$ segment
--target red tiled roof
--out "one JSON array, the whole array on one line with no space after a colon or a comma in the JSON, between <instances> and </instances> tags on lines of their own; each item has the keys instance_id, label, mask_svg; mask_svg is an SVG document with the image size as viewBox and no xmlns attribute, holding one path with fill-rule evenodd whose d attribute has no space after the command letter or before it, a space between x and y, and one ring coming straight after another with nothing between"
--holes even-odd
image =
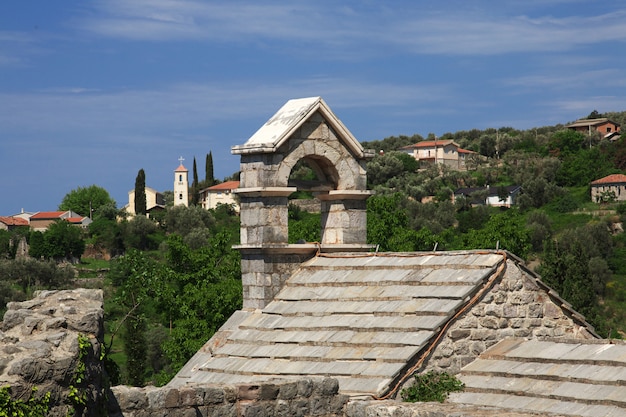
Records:
<instances>
[{"instance_id":1,"label":"red tiled roof","mask_svg":"<svg viewBox=\"0 0 626 417\"><path fill-rule=\"evenodd\" d=\"M34 220L41 219L55 219L60 218L64 214L68 212L66 211L54 211L52 212L39 212L32 216L31 215L31 219L36 219Z\"/></svg>"},{"instance_id":2,"label":"red tiled roof","mask_svg":"<svg viewBox=\"0 0 626 417\"><path fill-rule=\"evenodd\" d=\"M459 153L466 153L470 154L477 153L473 151L460 148L458 150Z\"/></svg>"},{"instance_id":3,"label":"red tiled roof","mask_svg":"<svg viewBox=\"0 0 626 417\"><path fill-rule=\"evenodd\" d=\"M63 219L71 223L76 224L82 223L85 218L83 217L71 217L73 218L69 218Z\"/></svg>"},{"instance_id":4,"label":"red tiled roof","mask_svg":"<svg viewBox=\"0 0 626 417\"><path fill-rule=\"evenodd\" d=\"M590 183L593 185L605 184L618 183L626 183L626 175L622 174L612 174L597 180L596 180Z\"/></svg>"},{"instance_id":5,"label":"red tiled roof","mask_svg":"<svg viewBox=\"0 0 626 417\"><path fill-rule=\"evenodd\" d=\"M455 146L459 146L452 140L437 140L433 141L422 141L415 143L416 144L406 146L400 149L405 149L422 148L440 146L445 146L450 144L454 144Z\"/></svg>"},{"instance_id":6,"label":"red tiled roof","mask_svg":"<svg viewBox=\"0 0 626 417\"><path fill-rule=\"evenodd\" d=\"M17 217L0 216L0 222L1 222L8 226L28 226L29 224L27 220Z\"/></svg>"},{"instance_id":7,"label":"red tiled roof","mask_svg":"<svg viewBox=\"0 0 626 417\"><path fill-rule=\"evenodd\" d=\"M182 163L181 163L179 167L174 171L177 172L188 172L188 170L184 167Z\"/></svg>"},{"instance_id":8,"label":"red tiled roof","mask_svg":"<svg viewBox=\"0 0 626 417\"><path fill-rule=\"evenodd\" d=\"M238 188L240 183L239 181L227 181L210 187L207 189L211 191L218 190L232 190Z\"/></svg>"}]
</instances>

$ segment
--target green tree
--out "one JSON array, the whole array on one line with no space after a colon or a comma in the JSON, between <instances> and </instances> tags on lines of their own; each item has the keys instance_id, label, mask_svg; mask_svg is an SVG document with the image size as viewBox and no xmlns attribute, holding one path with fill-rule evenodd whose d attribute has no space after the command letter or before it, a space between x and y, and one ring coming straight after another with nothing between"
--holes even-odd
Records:
<instances>
[{"instance_id":1,"label":"green tree","mask_svg":"<svg viewBox=\"0 0 626 417\"><path fill-rule=\"evenodd\" d=\"M211 212L206 210L199 206L192 206L188 207L181 205L169 208L166 213L164 220L164 224L167 232L178 234L184 238L191 233L200 229L209 229L214 226L215 220Z\"/></svg>"},{"instance_id":2,"label":"green tree","mask_svg":"<svg viewBox=\"0 0 626 417\"><path fill-rule=\"evenodd\" d=\"M211 186L215 184L214 171L212 152L211 151L206 155L205 168L205 178L206 186Z\"/></svg>"},{"instance_id":3,"label":"green tree","mask_svg":"<svg viewBox=\"0 0 626 417\"><path fill-rule=\"evenodd\" d=\"M199 186L197 168L196 159L194 155L193 164L193 177L191 189L191 205L195 206L196 205L198 204L199 198Z\"/></svg>"},{"instance_id":4,"label":"green tree","mask_svg":"<svg viewBox=\"0 0 626 417\"><path fill-rule=\"evenodd\" d=\"M207 246L194 250L185 245L180 236L170 235L168 239L168 258L169 274L175 282L177 297L169 304L173 323L171 337L163 345L164 351L171 360L175 369L181 367L219 328L237 309L241 308L242 298L241 274L239 253L231 249L230 236L221 232L212 236Z\"/></svg>"},{"instance_id":5,"label":"green tree","mask_svg":"<svg viewBox=\"0 0 626 417\"><path fill-rule=\"evenodd\" d=\"M56 262L50 261L41 261L26 258L28 259L8 260L0 261L0 275L5 283L21 288L22 292L20 293L13 291L6 296L22 298L36 289L57 289L66 287L74 276L73 269L69 266L58 266Z\"/></svg>"},{"instance_id":6,"label":"green tree","mask_svg":"<svg viewBox=\"0 0 626 417\"><path fill-rule=\"evenodd\" d=\"M118 286L115 298L117 304L121 306L123 316L118 326L126 330L121 334L127 359L126 374L129 383L136 386L141 386L145 383L147 361L146 360L146 312L155 310L154 306L162 299L168 299L167 283L163 278L163 270L158 263L136 250L129 250L125 256L118 259L112 263L110 277L113 284ZM110 345L112 345L115 332L111 336Z\"/></svg>"},{"instance_id":7,"label":"green tree","mask_svg":"<svg viewBox=\"0 0 626 417\"><path fill-rule=\"evenodd\" d=\"M525 226L525 218L512 209L507 211L493 216L485 223L483 228L469 230L467 234L462 236L463 249L494 249L498 247L501 249L505 249L523 258L526 257L532 247L528 230Z\"/></svg>"},{"instance_id":8,"label":"green tree","mask_svg":"<svg viewBox=\"0 0 626 417\"><path fill-rule=\"evenodd\" d=\"M122 234L122 230L118 222L104 217L97 217L89 226L89 234L94 245L106 249L112 257L121 254L124 249Z\"/></svg>"},{"instance_id":9,"label":"green tree","mask_svg":"<svg viewBox=\"0 0 626 417\"><path fill-rule=\"evenodd\" d=\"M293 204L289 204L288 209L288 223L289 230L288 243L309 242L321 242L321 215L318 213L310 213L300 209L300 207Z\"/></svg>"},{"instance_id":10,"label":"green tree","mask_svg":"<svg viewBox=\"0 0 626 417\"><path fill-rule=\"evenodd\" d=\"M156 250L163 239L163 233L152 220L147 218L144 216L135 216L129 221L124 222L120 225L121 229L121 235L126 249L134 248L140 250Z\"/></svg>"},{"instance_id":11,"label":"green tree","mask_svg":"<svg viewBox=\"0 0 626 417\"><path fill-rule=\"evenodd\" d=\"M31 243L29 253L32 257L48 259L53 259L58 261L63 259L72 261L80 258L85 250L85 242L82 235L82 231L79 227L75 226L64 220L59 220L49 225L48 229L43 233L35 231L31 233L30 241Z\"/></svg>"},{"instance_id":12,"label":"green tree","mask_svg":"<svg viewBox=\"0 0 626 417\"><path fill-rule=\"evenodd\" d=\"M408 217L405 209L403 209L403 201L406 197L400 193L396 193L388 196L382 196L375 195L369 198L367 202L367 242L373 244L377 244L380 251L393 251L394 249L392 238L396 233L401 233L403 229L408 228Z\"/></svg>"},{"instance_id":13,"label":"green tree","mask_svg":"<svg viewBox=\"0 0 626 417\"><path fill-rule=\"evenodd\" d=\"M404 172L404 162L392 155L386 154L381 156L377 156L367 163L368 179L368 183L371 185L385 184L390 178L398 176Z\"/></svg>"},{"instance_id":14,"label":"green tree","mask_svg":"<svg viewBox=\"0 0 626 417\"><path fill-rule=\"evenodd\" d=\"M138 215L145 215L147 211L147 205L145 189L146 185L145 177L145 173L143 169L139 169L135 182L135 190L134 197L135 213Z\"/></svg>"},{"instance_id":15,"label":"green tree","mask_svg":"<svg viewBox=\"0 0 626 417\"><path fill-rule=\"evenodd\" d=\"M127 317L124 323L125 329L122 338L124 345L124 349L127 359L127 364L126 368L127 372L128 383L133 386L143 386L145 382L147 367L147 348L146 327L145 318L139 313L133 311Z\"/></svg>"},{"instance_id":16,"label":"green tree","mask_svg":"<svg viewBox=\"0 0 626 417\"><path fill-rule=\"evenodd\" d=\"M92 218L92 213L101 207L107 205L111 205L115 206L116 202L110 196L107 190L96 185L92 185L87 187L79 187L71 191L65 195L61 203L58 207L59 210L64 211L71 210L83 216Z\"/></svg>"}]
</instances>

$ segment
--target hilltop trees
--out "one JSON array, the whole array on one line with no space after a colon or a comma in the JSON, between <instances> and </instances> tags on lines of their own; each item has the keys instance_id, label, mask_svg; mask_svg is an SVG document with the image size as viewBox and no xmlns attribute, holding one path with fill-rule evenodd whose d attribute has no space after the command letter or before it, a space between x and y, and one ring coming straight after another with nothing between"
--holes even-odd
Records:
<instances>
[{"instance_id":1,"label":"hilltop trees","mask_svg":"<svg viewBox=\"0 0 626 417\"><path fill-rule=\"evenodd\" d=\"M143 169L139 169L135 182L134 197L135 214L140 215L145 215L147 211L147 206L146 195L145 191L146 183L145 173Z\"/></svg>"},{"instance_id":2,"label":"hilltop trees","mask_svg":"<svg viewBox=\"0 0 626 417\"><path fill-rule=\"evenodd\" d=\"M80 186L66 194L58 207L59 210L66 211L70 210L87 217L92 217L92 213L101 207L107 205L111 205L115 206L116 202L112 199L107 191L103 188L96 185L92 185L87 187L80 187Z\"/></svg>"},{"instance_id":3,"label":"hilltop trees","mask_svg":"<svg viewBox=\"0 0 626 417\"><path fill-rule=\"evenodd\" d=\"M206 155L205 164L205 184L207 187L211 186L215 184L214 171L212 152L211 151Z\"/></svg>"},{"instance_id":4,"label":"hilltop trees","mask_svg":"<svg viewBox=\"0 0 626 417\"><path fill-rule=\"evenodd\" d=\"M45 232L41 232L35 231L31 233L29 255L35 258L50 259L58 261L63 260L67 260L72 261L81 257L85 249L85 242L83 238L81 229L64 220L58 220L49 226Z\"/></svg>"}]
</instances>

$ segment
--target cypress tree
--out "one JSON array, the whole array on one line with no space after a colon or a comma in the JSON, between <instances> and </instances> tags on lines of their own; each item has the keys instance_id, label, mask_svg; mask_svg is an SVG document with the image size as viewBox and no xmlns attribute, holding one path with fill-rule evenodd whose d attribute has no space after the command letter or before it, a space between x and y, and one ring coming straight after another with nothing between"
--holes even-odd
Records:
<instances>
[{"instance_id":1,"label":"cypress tree","mask_svg":"<svg viewBox=\"0 0 626 417\"><path fill-rule=\"evenodd\" d=\"M212 152L210 151L206 156L206 160L205 171L206 169L205 179L207 186L211 186L215 184L214 173L213 163Z\"/></svg>"},{"instance_id":2,"label":"cypress tree","mask_svg":"<svg viewBox=\"0 0 626 417\"><path fill-rule=\"evenodd\" d=\"M194 155L193 164L193 180L191 190L191 204L193 205L197 205L198 203L199 197L198 182L198 178L196 160L195 156Z\"/></svg>"},{"instance_id":3,"label":"cypress tree","mask_svg":"<svg viewBox=\"0 0 626 417\"><path fill-rule=\"evenodd\" d=\"M145 188L145 173L143 169L140 169L137 175L135 183L135 192L134 199L135 211L136 215L145 215L147 211L147 206Z\"/></svg>"}]
</instances>

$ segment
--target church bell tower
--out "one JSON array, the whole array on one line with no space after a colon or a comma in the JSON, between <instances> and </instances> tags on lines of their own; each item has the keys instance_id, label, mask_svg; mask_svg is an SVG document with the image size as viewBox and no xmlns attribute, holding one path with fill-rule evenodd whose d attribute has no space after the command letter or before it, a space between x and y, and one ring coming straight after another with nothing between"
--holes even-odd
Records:
<instances>
[{"instance_id":1,"label":"church bell tower","mask_svg":"<svg viewBox=\"0 0 626 417\"><path fill-rule=\"evenodd\" d=\"M175 176L174 181L174 206L181 205L188 206L189 202L188 197L189 182L188 181L188 171L183 164L184 159L182 156L178 159L180 163L178 168L174 172Z\"/></svg>"}]
</instances>

